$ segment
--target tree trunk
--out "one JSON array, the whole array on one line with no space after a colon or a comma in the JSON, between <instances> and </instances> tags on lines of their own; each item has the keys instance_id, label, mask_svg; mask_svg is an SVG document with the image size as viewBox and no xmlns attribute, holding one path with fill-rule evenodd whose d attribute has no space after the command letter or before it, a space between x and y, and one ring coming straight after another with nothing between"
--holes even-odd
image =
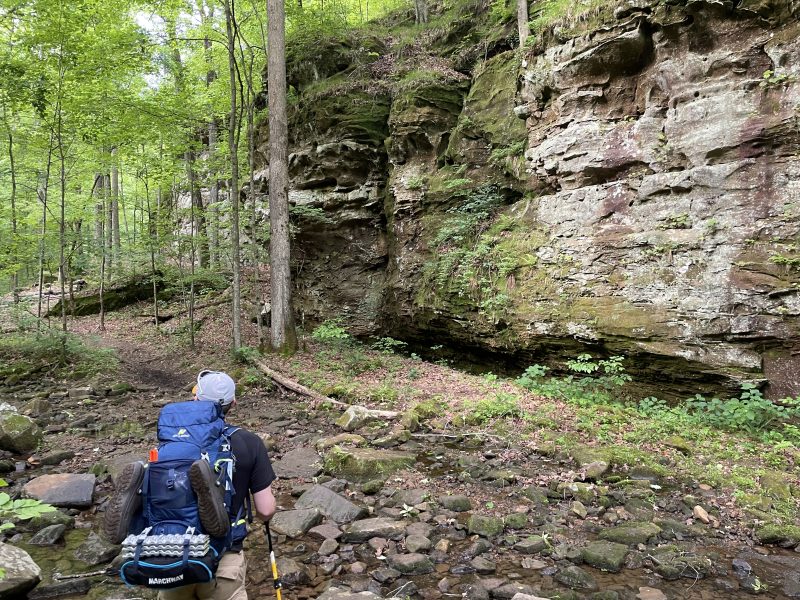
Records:
<instances>
[{"instance_id":1,"label":"tree trunk","mask_svg":"<svg viewBox=\"0 0 800 600\"><path fill-rule=\"evenodd\" d=\"M419 24L428 22L428 0L415 0L415 21Z\"/></svg>"},{"instance_id":2,"label":"tree trunk","mask_svg":"<svg viewBox=\"0 0 800 600\"><path fill-rule=\"evenodd\" d=\"M111 197L112 191L110 174L105 174L105 215L106 217L105 232L106 266L106 273L109 278L111 277L111 270L114 264L113 257L113 232L112 199Z\"/></svg>"},{"instance_id":3,"label":"tree trunk","mask_svg":"<svg viewBox=\"0 0 800 600\"><path fill-rule=\"evenodd\" d=\"M37 190L37 195L42 205L41 234L39 242L39 269L37 319L37 332L41 327L43 291L44 281L44 264L46 245L45 246L47 220L49 180L52 161L52 151L53 141L51 132L50 141L48 145L47 161L44 176L40 175L40 179Z\"/></svg>"},{"instance_id":4,"label":"tree trunk","mask_svg":"<svg viewBox=\"0 0 800 600\"><path fill-rule=\"evenodd\" d=\"M196 159L194 151L187 150L184 156L186 164L188 184L190 195L192 221L191 226L194 237L192 243L196 250L196 257L199 267L204 268L208 265L208 247L204 239L205 226L204 209L202 199L202 193L197 181L197 174L195 170L195 165Z\"/></svg>"},{"instance_id":5,"label":"tree trunk","mask_svg":"<svg viewBox=\"0 0 800 600\"><path fill-rule=\"evenodd\" d=\"M16 194L17 188L16 179L15 158L13 148L13 135L10 128L8 130L8 151L10 166L11 188L10 205L11 203L11 215L12 235L11 239L13 252L17 256L17 225L16 202ZM15 304L19 303L19 295L18 268L15 266L11 279L13 299Z\"/></svg>"},{"instance_id":6,"label":"tree trunk","mask_svg":"<svg viewBox=\"0 0 800 600\"><path fill-rule=\"evenodd\" d=\"M105 179L102 173L96 173L93 189L95 196L95 243L97 248L102 248L104 243L104 211L102 199Z\"/></svg>"},{"instance_id":7,"label":"tree trunk","mask_svg":"<svg viewBox=\"0 0 800 600\"><path fill-rule=\"evenodd\" d=\"M269 115L269 165L270 171L269 192L271 236L270 244L271 284L271 343L273 350L293 354L297 348L297 340L294 322L291 281L288 189L288 136L286 98L285 30L285 9L283 0L267 0L268 20L268 93Z\"/></svg>"},{"instance_id":8,"label":"tree trunk","mask_svg":"<svg viewBox=\"0 0 800 600\"><path fill-rule=\"evenodd\" d=\"M119 171L117 161L118 152L116 147L111 150L112 159L111 170L111 198L110 213L113 241L113 252L115 263L119 262L121 251L120 221L119 206Z\"/></svg>"},{"instance_id":9,"label":"tree trunk","mask_svg":"<svg viewBox=\"0 0 800 600\"><path fill-rule=\"evenodd\" d=\"M211 173L211 183L209 195L209 216L207 226L209 241L209 265L212 270L216 270L221 262L220 256L219 233L219 214L218 210L219 192L219 181L217 178L216 168L213 164L214 156L218 137L217 128L217 124L212 120L209 124L208 128L209 140L209 157L212 164Z\"/></svg>"},{"instance_id":10,"label":"tree trunk","mask_svg":"<svg viewBox=\"0 0 800 600\"><path fill-rule=\"evenodd\" d=\"M528 0L517 0L518 35L519 34L520 47L524 47L530 32L529 25Z\"/></svg>"},{"instance_id":11,"label":"tree trunk","mask_svg":"<svg viewBox=\"0 0 800 600\"><path fill-rule=\"evenodd\" d=\"M233 270L232 301L232 323L233 349L238 350L241 345L241 321L240 254L239 231L239 190L237 124L237 86L235 56L235 43L233 29L233 17L231 4L230 0L225 0L224 4L228 47L229 72L231 93L231 108L229 122L229 144L231 167L230 199L231 203L231 257Z\"/></svg>"}]
</instances>

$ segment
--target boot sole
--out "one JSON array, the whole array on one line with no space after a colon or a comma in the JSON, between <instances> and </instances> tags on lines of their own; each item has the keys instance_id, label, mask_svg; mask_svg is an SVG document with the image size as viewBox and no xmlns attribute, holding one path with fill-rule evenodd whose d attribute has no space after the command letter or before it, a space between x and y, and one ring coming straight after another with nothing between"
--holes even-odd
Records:
<instances>
[{"instance_id":1,"label":"boot sole","mask_svg":"<svg viewBox=\"0 0 800 600\"><path fill-rule=\"evenodd\" d=\"M230 529L230 519L224 501L224 491L216 485L216 477L212 468L207 461L202 459L194 462L189 470L189 477L192 488L198 499L198 514L200 522L207 533L213 537L226 537Z\"/></svg>"},{"instance_id":2,"label":"boot sole","mask_svg":"<svg viewBox=\"0 0 800 600\"><path fill-rule=\"evenodd\" d=\"M104 520L104 530L107 537L112 544L119 544L127 537L132 518L141 509L142 499L140 492L146 467L140 462L135 462L127 465L116 480L115 491L106 510Z\"/></svg>"}]
</instances>

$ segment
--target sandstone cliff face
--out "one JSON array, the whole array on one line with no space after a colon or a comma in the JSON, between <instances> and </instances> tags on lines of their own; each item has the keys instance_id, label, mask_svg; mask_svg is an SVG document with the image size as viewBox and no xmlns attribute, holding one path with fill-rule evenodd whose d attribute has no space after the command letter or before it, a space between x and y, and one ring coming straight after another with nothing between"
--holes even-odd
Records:
<instances>
[{"instance_id":1,"label":"sandstone cliff face","mask_svg":"<svg viewBox=\"0 0 800 600\"><path fill-rule=\"evenodd\" d=\"M800 288L800 222L800 2L744 0L734 7L727 2L637 2L594 16L596 24L580 32L557 27L540 46L522 54L497 41L471 69L454 69L393 89L356 90L300 105L293 151L291 201L296 204L299 301L311 321L342 316L360 333L379 333L494 350L538 362L583 348L630 355L629 365L668 385L674 382L769 380L772 395L800 394Z\"/></svg>"}]
</instances>

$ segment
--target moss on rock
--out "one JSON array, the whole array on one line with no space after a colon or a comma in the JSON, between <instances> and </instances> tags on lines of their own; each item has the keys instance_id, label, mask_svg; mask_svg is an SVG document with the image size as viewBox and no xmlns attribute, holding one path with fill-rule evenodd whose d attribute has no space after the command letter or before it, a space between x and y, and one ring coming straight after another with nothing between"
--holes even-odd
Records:
<instances>
[{"instance_id":1,"label":"moss on rock","mask_svg":"<svg viewBox=\"0 0 800 600\"><path fill-rule=\"evenodd\" d=\"M407 452L374 449L370 448L343 448L339 446L334 446L325 454L323 463L325 472L354 482L365 482L377 479L384 479L389 474L395 471L412 466L416 460L416 456Z\"/></svg>"}]
</instances>

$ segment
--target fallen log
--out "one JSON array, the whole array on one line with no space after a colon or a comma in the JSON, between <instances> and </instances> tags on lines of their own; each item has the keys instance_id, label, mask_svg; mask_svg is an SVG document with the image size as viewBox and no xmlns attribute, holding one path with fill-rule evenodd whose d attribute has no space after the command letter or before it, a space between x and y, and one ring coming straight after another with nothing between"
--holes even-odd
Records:
<instances>
[{"instance_id":1,"label":"fallen log","mask_svg":"<svg viewBox=\"0 0 800 600\"><path fill-rule=\"evenodd\" d=\"M284 388L303 396L310 398L314 403L328 403L348 409L351 405L320 394L289 378L269 367L262 361L255 359L252 361L254 365L277 384ZM390 419L396 418L399 414L397 411L374 410L370 409L370 412L380 417Z\"/></svg>"}]
</instances>

